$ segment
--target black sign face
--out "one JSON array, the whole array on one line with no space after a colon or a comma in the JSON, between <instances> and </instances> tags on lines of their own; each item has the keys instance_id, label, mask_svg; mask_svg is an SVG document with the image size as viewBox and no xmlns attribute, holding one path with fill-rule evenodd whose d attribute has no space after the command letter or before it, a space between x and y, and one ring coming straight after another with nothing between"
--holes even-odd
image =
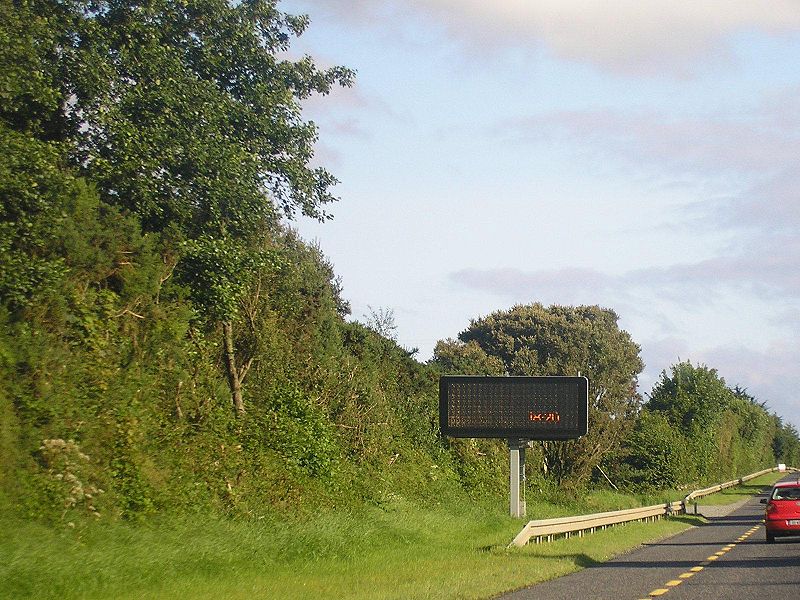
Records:
<instances>
[{"instance_id":1,"label":"black sign face","mask_svg":"<svg viewBox=\"0 0 800 600\"><path fill-rule=\"evenodd\" d=\"M470 376L443 376L440 380L440 427L443 434L455 437L515 438L533 440L560 440L577 438L588 433L588 380L584 377L492 377Z\"/></svg>"}]
</instances>

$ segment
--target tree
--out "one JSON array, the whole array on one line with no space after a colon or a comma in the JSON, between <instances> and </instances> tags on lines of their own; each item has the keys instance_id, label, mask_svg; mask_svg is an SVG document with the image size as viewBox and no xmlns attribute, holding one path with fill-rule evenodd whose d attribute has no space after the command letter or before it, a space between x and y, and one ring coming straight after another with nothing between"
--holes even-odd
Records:
<instances>
[{"instance_id":1,"label":"tree","mask_svg":"<svg viewBox=\"0 0 800 600\"><path fill-rule=\"evenodd\" d=\"M685 454L686 441L681 431L672 426L665 416L658 412L642 410L634 428L624 441L624 447L612 473L620 477L620 480L636 488L665 490L675 488L693 479L694 473L688 470L687 458Z\"/></svg>"},{"instance_id":2,"label":"tree","mask_svg":"<svg viewBox=\"0 0 800 600\"><path fill-rule=\"evenodd\" d=\"M663 371L660 379L653 388L650 399L647 404L648 410L662 412L673 425L688 430L702 431L711 428L721 412L730 406L734 396L716 370L703 365L694 366L688 361L671 366L670 375Z\"/></svg>"},{"instance_id":3,"label":"tree","mask_svg":"<svg viewBox=\"0 0 800 600\"><path fill-rule=\"evenodd\" d=\"M309 19L277 11L277 0L193 0L154 0L148 3L114 0L31 1L32 11L44 20L51 11L50 29L57 46L61 119L73 164L97 186L103 200L139 216L144 231L158 234L182 251L176 273L187 283L208 324L222 329L224 361L236 412L245 412L240 387L248 369L237 361L236 326L244 293L253 286L251 275L271 259L262 253L264 233L282 217L299 213L325 220L324 206L335 199L329 188L337 181L324 169L311 166L317 134L315 125L302 119L300 102L314 93L327 94L335 84L350 85L354 73L342 67L319 70L308 56L295 61L283 59L292 37L302 34Z\"/></svg>"},{"instance_id":4,"label":"tree","mask_svg":"<svg viewBox=\"0 0 800 600\"><path fill-rule=\"evenodd\" d=\"M63 167L64 148L52 140L52 121L57 120L63 99L54 70L53 59L58 42L49 18L39 14L26 2L14 3L4 0L0 4L0 149L0 296L0 300L16 310L23 307L33 294L47 291L63 276L65 269L64 256L55 256L52 247L58 239L67 205L78 196L85 196L89 193L84 185Z\"/></svg>"},{"instance_id":5,"label":"tree","mask_svg":"<svg viewBox=\"0 0 800 600\"><path fill-rule=\"evenodd\" d=\"M14 131L28 134L46 142L58 140L63 132L64 119L62 110L65 98L58 72L59 68L58 60L64 41L64 28L60 20L62 12L57 6L39 2L2 0L0 6L0 121Z\"/></svg>"},{"instance_id":6,"label":"tree","mask_svg":"<svg viewBox=\"0 0 800 600\"><path fill-rule=\"evenodd\" d=\"M34 294L41 294L55 285L65 273L64 257L55 255L52 247L58 240L64 212L71 199L86 194L86 186L59 168L60 154L52 145L15 131L0 123L0 146L4 149L0 155L0 300L14 309L23 308Z\"/></svg>"},{"instance_id":7,"label":"tree","mask_svg":"<svg viewBox=\"0 0 800 600\"><path fill-rule=\"evenodd\" d=\"M681 472L674 470L675 483L687 484L727 479L762 468L775 460L774 443L777 425L765 406L739 386L730 389L715 369L685 361L672 366L669 372L664 371L652 391L650 400L644 406L643 415L657 416L666 420L673 432L673 441L681 446ZM648 459L637 455L637 448L632 448L628 458L634 462Z\"/></svg>"},{"instance_id":8,"label":"tree","mask_svg":"<svg viewBox=\"0 0 800 600\"><path fill-rule=\"evenodd\" d=\"M618 447L621 437L629 430L640 403L640 397L637 391L637 378L643 367L638 345L633 342L629 334L618 327L618 316L611 310L593 306L552 306L548 308L537 304L516 306L507 311L499 311L473 322L458 337L463 346L455 353L452 342L437 344L437 359L445 365L459 365L454 356L473 357L474 363L491 369L495 360L500 362L508 375L586 375L590 384L589 431L582 439L568 442L543 442L545 469L559 480L569 479L579 482L587 480L606 454ZM482 359L482 353L491 359Z\"/></svg>"},{"instance_id":9,"label":"tree","mask_svg":"<svg viewBox=\"0 0 800 600\"><path fill-rule=\"evenodd\" d=\"M278 12L276 0L246 0L237 4L221 0L157 0L145 3L102 1L77 3L80 17L69 73L73 96L67 111L77 143L76 156L97 181L101 190L141 216L145 230L161 230L173 226L192 239L205 235L251 236L275 217L276 209L291 217L297 209L308 216L325 218L324 205L335 200L328 189L336 181L326 170L309 166L317 136L315 124L303 121L299 102L314 93L328 93L334 84L351 84L352 71L337 67L319 71L308 56L296 62L277 58L288 50L291 37L302 34L309 20Z\"/></svg>"},{"instance_id":10,"label":"tree","mask_svg":"<svg viewBox=\"0 0 800 600\"><path fill-rule=\"evenodd\" d=\"M437 342L434 351L433 362L444 374L501 376L505 374L505 368L502 360L497 357L487 354L476 341L472 340L466 343L456 340L448 339Z\"/></svg>"},{"instance_id":11,"label":"tree","mask_svg":"<svg viewBox=\"0 0 800 600\"><path fill-rule=\"evenodd\" d=\"M782 419L776 415L772 416L775 426L775 432L772 445L774 454L777 460L788 465L795 465L800 463L800 436L796 428L790 423L784 423Z\"/></svg>"}]
</instances>

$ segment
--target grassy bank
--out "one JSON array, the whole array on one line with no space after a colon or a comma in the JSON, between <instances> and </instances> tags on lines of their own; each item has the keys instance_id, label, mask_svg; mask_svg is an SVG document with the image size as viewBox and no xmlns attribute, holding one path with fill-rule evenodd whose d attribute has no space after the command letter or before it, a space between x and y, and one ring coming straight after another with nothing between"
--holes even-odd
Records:
<instances>
[{"instance_id":1,"label":"grassy bank","mask_svg":"<svg viewBox=\"0 0 800 600\"><path fill-rule=\"evenodd\" d=\"M523 524L505 515L503 506L452 505L421 508L398 498L379 508L373 507L356 512L334 512L301 522L268 519L252 522L164 517L137 524L119 522L82 524L55 529L6 517L0 523L5 534L0 542L0 598L133 598L348 598L481 598L565 574L610 557L640 543L675 533L693 522L687 518L621 526L581 538L510 550L506 546ZM557 505L529 501L529 516L534 517L616 508L637 503L636 498L604 493Z\"/></svg>"}]
</instances>

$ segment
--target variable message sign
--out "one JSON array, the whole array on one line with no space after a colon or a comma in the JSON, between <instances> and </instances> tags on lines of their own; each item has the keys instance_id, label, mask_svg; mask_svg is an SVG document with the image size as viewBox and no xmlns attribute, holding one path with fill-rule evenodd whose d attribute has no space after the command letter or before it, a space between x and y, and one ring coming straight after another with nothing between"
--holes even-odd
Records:
<instances>
[{"instance_id":1,"label":"variable message sign","mask_svg":"<svg viewBox=\"0 0 800 600\"><path fill-rule=\"evenodd\" d=\"M584 377L509 377L443 376L440 380L440 427L443 434L455 437L479 437L536 440L561 440L578 438L586 434L588 425L588 380Z\"/></svg>"}]
</instances>

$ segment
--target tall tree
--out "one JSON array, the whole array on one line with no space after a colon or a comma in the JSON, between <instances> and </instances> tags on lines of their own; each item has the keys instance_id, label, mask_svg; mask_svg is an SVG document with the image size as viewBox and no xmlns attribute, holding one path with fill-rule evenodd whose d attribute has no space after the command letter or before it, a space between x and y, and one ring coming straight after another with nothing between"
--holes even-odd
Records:
<instances>
[{"instance_id":1,"label":"tall tree","mask_svg":"<svg viewBox=\"0 0 800 600\"><path fill-rule=\"evenodd\" d=\"M800 463L800 436L796 428L790 423L784 423L782 419L777 415L773 415L775 427L775 432L772 445L774 454L778 461L790 465L795 465Z\"/></svg>"},{"instance_id":2,"label":"tall tree","mask_svg":"<svg viewBox=\"0 0 800 600\"><path fill-rule=\"evenodd\" d=\"M63 126L62 106L64 101L57 74L56 61L60 39L57 17L28 2L0 1L0 149L0 289L0 301L15 309L25 306L33 294L46 292L63 274L65 269L63 256L56 256L53 250L63 226L64 214L72 200L85 194L86 190L63 165L64 147L56 141Z\"/></svg>"},{"instance_id":3,"label":"tall tree","mask_svg":"<svg viewBox=\"0 0 800 600\"><path fill-rule=\"evenodd\" d=\"M36 14L58 13L59 36L58 69L63 100L62 115L73 162L97 187L103 199L139 216L144 231L157 233L182 250L176 272L189 286L206 319L223 333L223 359L236 412L244 412L241 387L251 357L238 357L236 327L244 294L253 284L251 274L271 264L261 238L282 217L298 213L325 220L325 205L335 200L330 189L336 180L325 169L311 166L317 133L315 124L303 119L300 102L314 93L327 94L335 84L350 85L353 73L345 68L318 69L308 56L293 61L286 57L292 37L302 34L308 24L307 17L287 15L277 9L277 0L155 0L141 1L129 0L30 0Z\"/></svg>"},{"instance_id":4,"label":"tall tree","mask_svg":"<svg viewBox=\"0 0 800 600\"><path fill-rule=\"evenodd\" d=\"M538 303L496 312L473 322L459 336L465 357L483 354L501 362L508 375L585 375L590 383L589 433L578 441L544 443L545 468L560 480L585 481L607 453L617 447L621 438L631 425L641 400L637 390L637 378L643 367L639 354L639 346L633 342L629 334L618 327L618 317L613 311L595 306L544 306ZM454 359L453 343L437 345L438 355L433 358L445 367L470 363ZM476 344L483 353L476 353Z\"/></svg>"},{"instance_id":5,"label":"tall tree","mask_svg":"<svg viewBox=\"0 0 800 600\"><path fill-rule=\"evenodd\" d=\"M444 374L457 374L499 376L505 374L505 366L500 358L487 354L475 340L465 343L459 340L446 339L438 341L434 350L434 362Z\"/></svg>"},{"instance_id":6,"label":"tall tree","mask_svg":"<svg viewBox=\"0 0 800 600\"><path fill-rule=\"evenodd\" d=\"M674 426L690 431L700 432L710 430L723 411L729 408L735 396L715 369L702 365L695 366L687 361L672 366L669 374L663 372L660 379L654 386L647 406L648 410L663 413Z\"/></svg>"}]
</instances>

